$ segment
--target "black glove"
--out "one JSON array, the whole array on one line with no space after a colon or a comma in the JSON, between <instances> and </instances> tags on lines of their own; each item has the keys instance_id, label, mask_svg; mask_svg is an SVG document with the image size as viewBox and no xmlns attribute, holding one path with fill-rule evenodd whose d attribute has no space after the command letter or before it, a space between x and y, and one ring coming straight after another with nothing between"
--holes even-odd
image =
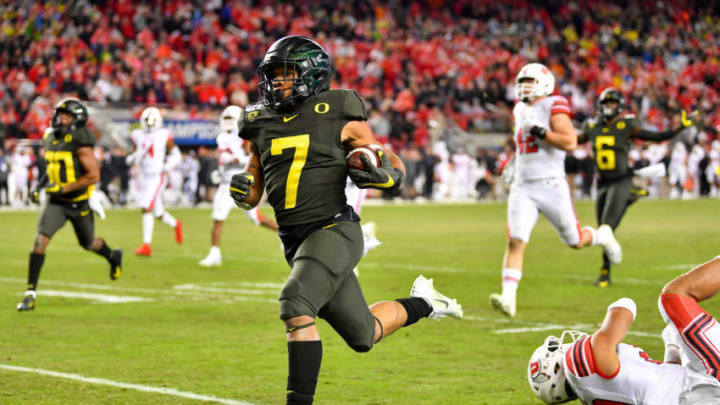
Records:
<instances>
[{"instance_id":1,"label":"black glove","mask_svg":"<svg viewBox=\"0 0 720 405\"><path fill-rule=\"evenodd\" d=\"M535 125L533 126L532 126L530 130L530 134L539 139L545 139L547 134L547 130L545 128Z\"/></svg>"},{"instance_id":2,"label":"black glove","mask_svg":"<svg viewBox=\"0 0 720 405\"><path fill-rule=\"evenodd\" d=\"M381 159L381 167L376 167L365 154L361 154L360 158L368 171L353 169L349 169L349 175L352 181L360 188L373 188L387 191L393 194L397 194L404 178L402 171L393 167L390 163L388 156L381 150L376 151Z\"/></svg>"},{"instance_id":3,"label":"black glove","mask_svg":"<svg viewBox=\"0 0 720 405\"><path fill-rule=\"evenodd\" d=\"M250 188L254 183L254 176L247 172L243 172L234 175L231 179L230 188L230 194L237 206L246 210L250 210L254 207L246 202L246 200L250 194Z\"/></svg>"}]
</instances>

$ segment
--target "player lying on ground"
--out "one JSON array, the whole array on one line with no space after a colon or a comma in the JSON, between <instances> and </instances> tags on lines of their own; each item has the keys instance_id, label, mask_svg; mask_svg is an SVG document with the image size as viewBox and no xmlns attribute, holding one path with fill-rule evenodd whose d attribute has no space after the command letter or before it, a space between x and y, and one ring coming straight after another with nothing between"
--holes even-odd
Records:
<instances>
[{"instance_id":1,"label":"player lying on ground","mask_svg":"<svg viewBox=\"0 0 720 405\"><path fill-rule=\"evenodd\" d=\"M432 281L420 276L414 281L409 298L378 302L368 308L357 278L352 270L363 255L363 237L358 216L348 204L344 190L348 173L359 187L372 187L397 193L404 176L404 166L396 155L380 147L381 168L366 164L368 171L353 170L348 172L345 157L348 151L362 145L377 144L368 124L364 103L354 90L329 90L332 71L330 57L320 45L306 37L290 36L278 40L270 48L258 69L261 103L246 106L239 124L241 137L251 142L251 154L247 172L232 176L231 195L239 206L249 210L257 205L264 190L274 210L285 252L285 257L292 270L280 294L280 317L286 328L289 368L286 405L308 405L313 403L322 357L322 345L315 320L318 316L326 320L354 351L367 352L382 338L425 317L462 316L462 307L454 300L435 291Z\"/></svg>"},{"instance_id":2,"label":"player lying on ground","mask_svg":"<svg viewBox=\"0 0 720 405\"><path fill-rule=\"evenodd\" d=\"M630 298L623 298L610 305L601 328L590 336L580 332L565 331L559 339L551 335L533 354L528 367L528 378L532 391L546 403L560 403L578 399L587 404L697 405L720 404L720 324L697 303L710 298L720 290L720 256L676 278L664 287L658 302L659 310L666 324L662 334L665 345L665 362L652 360L642 349L622 342L636 315L636 305ZM563 341L567 335L574 341L567 343Z\"/></svg>"}]
</instances>

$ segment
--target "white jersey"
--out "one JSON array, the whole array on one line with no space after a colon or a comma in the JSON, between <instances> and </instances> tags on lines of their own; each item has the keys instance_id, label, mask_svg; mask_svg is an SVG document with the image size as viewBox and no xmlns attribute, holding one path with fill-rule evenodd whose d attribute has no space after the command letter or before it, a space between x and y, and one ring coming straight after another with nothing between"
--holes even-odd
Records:
<instances>
[{"instance_id":1,"label":"white jersey","mask_svg":"<svg viewBox=\"0 0 720 405\"><path fill-rule=\"evenodd\" d=\"M216 138L219 163L219 170L221 178L221 182L229 184L233 175L242 172L247 164L249 157L242 147L243 141L238 135L238 131L234 131L230 133L221 131Z\"/></svg>"},{"instance_id":2,"label":"white jersey","mask_svg":"<svg viewBox=\"0 0 720 405\"><path fill-rule=\"evenodd\" d=\"M665 363L653 360L640 348L622 343L617 346L617 351L620 363L619 369L614 376L603 376L596 367L595 357L592 350L589 336L584 336L577 341L565 352L564 370L568 382L581 401L586 404L599 404L668 405L677 405L682 391L685 375L685 370L681 365Z\"/></svg>"},{"instance_id":3,"label":"white jersey","mask_svg":"<svg viewBox=\"0 0 720 405\"><path fill-rule=\"evenodd\" d=\"M160 175L163 171L167 150L167 143L172 137L168 129L162 128L153 129L148 132L141 129L132 130L131 139L135 144L139 155L138 165L143 176Z\"/></svg>"},{"instance_id":4,"label":"white jersey","mask_svg":"<svg viewBox=\"0 0 720 405\"><path fill-rule=\"evenodd\" d=\"M513 116L515 124L514 140L516 144L516 158L515 179L520 181L564 177L565 175L564 164L566 152L553 146L544 140L537 139L529 133L523 133L524 129L536 125L550 130L550 119L552 115L562 113L571 115L568 101L563 96L548 96L531 105L523 102L518 102L513 109Z\"/></svg>"}]
</instances>

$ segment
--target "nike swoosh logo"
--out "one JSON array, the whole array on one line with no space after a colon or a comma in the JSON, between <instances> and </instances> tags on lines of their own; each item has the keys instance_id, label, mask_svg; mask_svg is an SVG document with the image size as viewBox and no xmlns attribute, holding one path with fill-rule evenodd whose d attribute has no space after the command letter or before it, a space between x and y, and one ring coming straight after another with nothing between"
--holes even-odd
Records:
<instances>
[{"instance_id":1,"label":"nike swoosh logo","mask_svg":"<svg viewBox=\"0 0 720 405\"><path fill-rule=\"evenodd\" d=\"M392 187L395 183L391 176L388 174L387 176L388 180L384 183L364 183L363 186L375 187L384 188L388 188Z\"/></svg>"},{"instance_id":2,"label":"nike swoosh logo","mask_svg":"<svg viewBox=\"0 0 720 405\"><path fill-rule=\"evenodd\" d=\"M283 117L283 121L286 123L290 121L298 116L298 114L296 114L290 117Z\"/></svg>"},{"instance_id":3,"label":"nike swoosh logo","mask_svg":"<svg viewBox=\"0 0 720 405\"><path fill-rule=\"evenodd\" d=\"M441 303L445 305L445 309L448 309L449 307L449 302L445 300L437 299L432 300Z\"/></svg>"}]
</instances>

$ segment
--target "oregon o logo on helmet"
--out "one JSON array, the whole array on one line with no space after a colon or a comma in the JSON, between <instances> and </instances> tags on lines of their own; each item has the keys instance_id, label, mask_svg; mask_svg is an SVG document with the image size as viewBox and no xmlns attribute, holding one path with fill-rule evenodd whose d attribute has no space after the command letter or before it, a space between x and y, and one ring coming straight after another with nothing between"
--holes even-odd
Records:
<instances>
[{"instance_id":1,"label":"oregon o logo on helmet","mask_svg":"<svg viewBox=\"0 0 720 405\"><path fill-rule=\"evenodd\" d=\"M325 102L322 102L315 105L314 110L316 113L323 114L327 113L329 110L329 104Z\"/></svg>"},{"instance_id":2,"label":"oregon o logo on helmet","mask_svg":"<svg viewBox=\"0 0 720 405\"><path fill-rule=\"evenodd\" d=\"M72 140L72 135L70 134L66 134L64 137L64 142L67 143L71 142Z\"/></svg>"}]
</instances>

